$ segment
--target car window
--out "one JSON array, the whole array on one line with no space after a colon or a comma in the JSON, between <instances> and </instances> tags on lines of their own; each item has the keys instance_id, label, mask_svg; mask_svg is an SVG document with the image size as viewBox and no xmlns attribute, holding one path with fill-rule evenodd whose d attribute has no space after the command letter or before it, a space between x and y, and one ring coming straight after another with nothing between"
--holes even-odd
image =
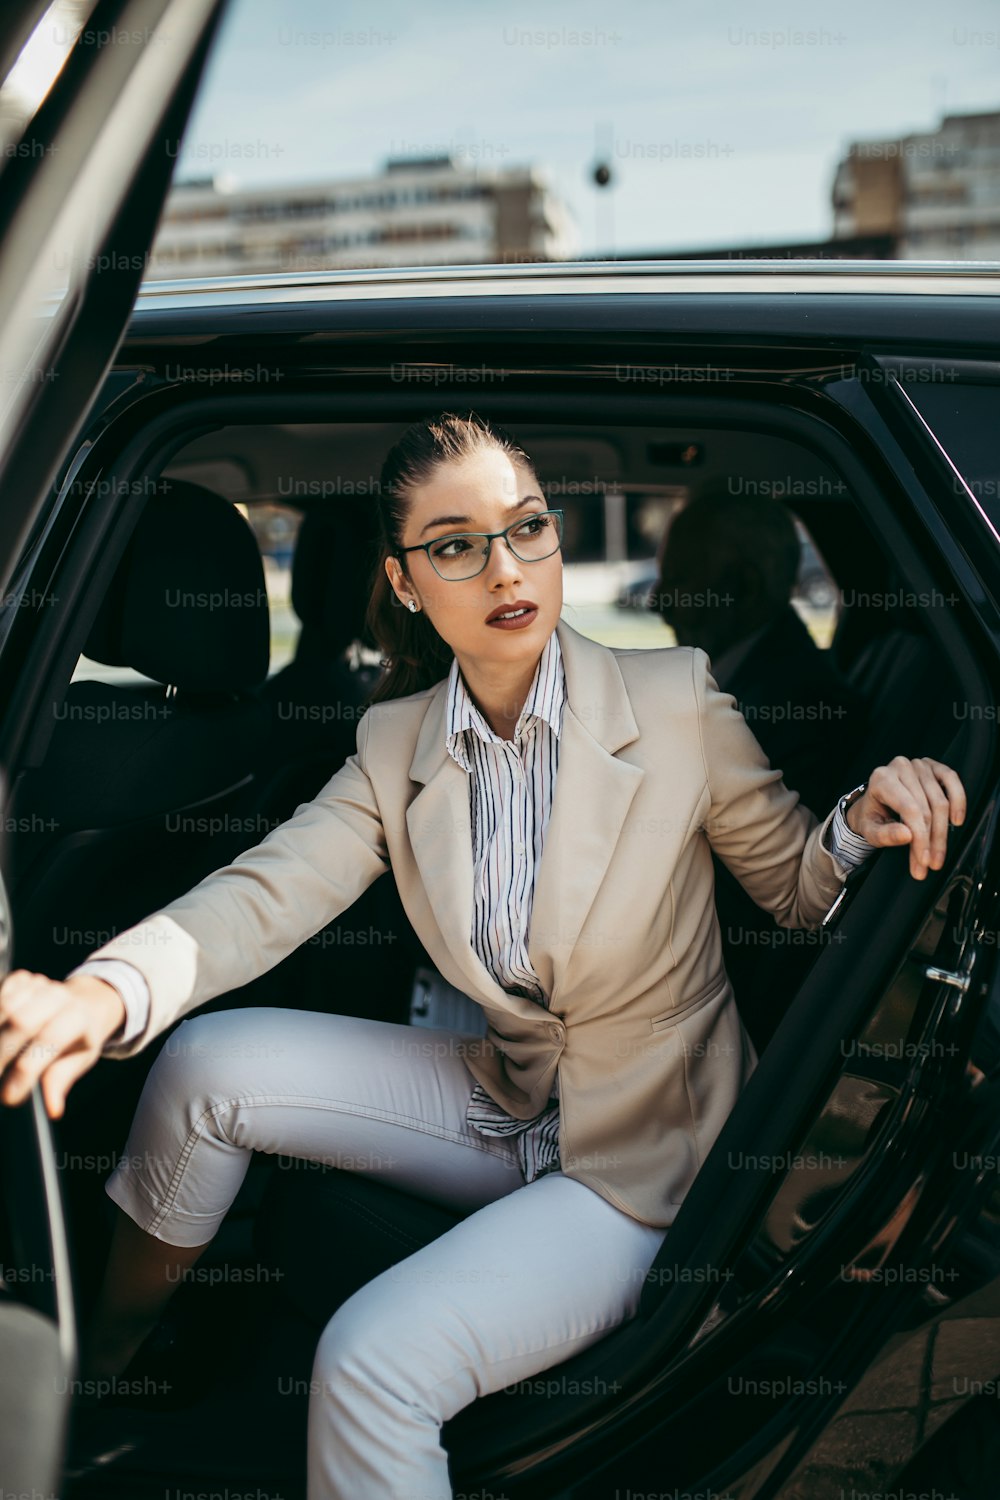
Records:
<instances>
[{"instance_id":1,"label":"car window","mask_svg":"<svg viewBox=\"0 0 1000 1500\"><path fill-rule=\"evenodd\" d=\"M791 602L820 649L831 646L842 592L820 546L837 522L817 522L817 509L842 507L843 487L803 448L750 432L686 429L681 434L665 428L574 435L540 428L519 431L539 466L542 487L551 506L564 510L564 616L574 628L603 644L630 650L674 645L674 631L647 602L657 582L664 543L673 519L706 485L781 500L793 517L800 548L799 572ZM395 430L383 425L248 424L197 437L175 455L167 472L227 496L250 522L263 559L270 612L270 675L279 671L294 657L303 626L292 604L293 562L305 509L326 510L342 502L363 504L377 482L381 459ZM148 685L149 680L130 668L106 666L81 655L73 678ZM360 662L377 666L379 654L354 646Z\"/></svg>"},{"instance_id":2,"label":"car window","mask_svg":"<svg viewBox=\"0 0 1000 1500\"><path fill-rule=\"evenodd\" d=\"M994 527L1000 529L1000 382L964 380L922 384L906 383L906 393L929 425Z\"/></svg>"},{"instance_id":3,"label":"car window","mask_svg":"<svg viewBox=\"0 0 1000 1500\"><path fill-rule=\"evenodd\" d=\"M517 431L538 467L540 484L550 505L564 510L564 616L574 628L604 644L633 650L673 645L675 633L658 614L646 607L669 526L677 512L707 486L782 500L794 517L801 548L801 566L792 602L820 648L831 645L840 599L838 583L820 548L832 527L813 526L815 509L838 510L848 498L837 476L801 445L748 431L666 426L569 430L523 423ZM235 424L195 438L171 460L170 472L246 502L265 560L272 611L272 673L292 649L300 623L290 607L290 560L300 511L364 502L376 492L382 460L399 427L374 423Z\"/></svg>"},{"instance_id":4,"label":"car window","mask_svg":"<svg viewBox=\"0 0 1000 1500\"><path fill-rule=\"evenodd\" d=\"M274 501L237 506L247 517L254 531L263 558L270 616L270 652L269 675L273 675L293 659L302 623L292 609L291 598L292 565L298 531L302 518L301 511Z\"/></svg>"}]
</instances>

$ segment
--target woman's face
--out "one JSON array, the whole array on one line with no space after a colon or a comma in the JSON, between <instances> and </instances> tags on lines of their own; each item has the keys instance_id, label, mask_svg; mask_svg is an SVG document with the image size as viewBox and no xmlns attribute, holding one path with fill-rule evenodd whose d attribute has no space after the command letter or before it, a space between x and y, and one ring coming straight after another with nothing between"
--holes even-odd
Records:
<instances>
[{"instance_id":1,"label":"woman's face","mask_svg":"<svg viewBox=\"0 0 1000 1500\"><path fill-rule=\"evenodd\" d=\"M559 550L537 561L519 561L501 538L492 541L487 566L475 577L452 581L439 576L425 551L408 553L409 579L404 575L397 559L389 558L386 565L392 587L403 602L413 597L462 665L472 661L486 665L526 665L537 660L558 619L562 605L562 556ZM412 490L401 545L410 546L461 531L495 532L549 508L534 476L513 464L504 452L490 447L469 457L440 464L429 482ZM487 617L497 609L522 603L534 607L523 626L514 629L488 624Z\"/></svg>"}]
</instances>

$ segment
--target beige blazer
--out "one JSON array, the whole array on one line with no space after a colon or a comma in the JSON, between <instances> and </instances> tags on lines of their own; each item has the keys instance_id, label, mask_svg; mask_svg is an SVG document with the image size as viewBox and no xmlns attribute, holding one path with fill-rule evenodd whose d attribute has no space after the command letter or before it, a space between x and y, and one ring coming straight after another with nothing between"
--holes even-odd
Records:
<instances>
[{"instance_id":1,"label":"beige blazer","mask_svg":"<svg viewBox=\"0 0 1000 1500\"><path fill-rule=\"evenodd\" d=\"M473 876L468 780L445 747L447 678L421 693L371 707L359 721L356 751L315 796L257 844L88 956L126 958L143 972L152 993L149 1023L131 1043L106 1046L106 1056L136 1054L181 1016L264 973L343 911L391 864L408 918L443 977L484 1007L488 1033L460 1045L471 1074L513 1115L527 1119L543 1108L558 1069L562 1169L641 1222L668 1226L757 1060L723 966L710 845L781 927L817 927L840 891L847 873L821 843L834 811L820 823L770 765L731 695L719 691L702 648L618 649L597 644L560 620L557 628L567 687L554 800L535 888L527 952L550 1001L549 1009L505 992L488 973L471 945Z\"/></svg>"}]
</instances>

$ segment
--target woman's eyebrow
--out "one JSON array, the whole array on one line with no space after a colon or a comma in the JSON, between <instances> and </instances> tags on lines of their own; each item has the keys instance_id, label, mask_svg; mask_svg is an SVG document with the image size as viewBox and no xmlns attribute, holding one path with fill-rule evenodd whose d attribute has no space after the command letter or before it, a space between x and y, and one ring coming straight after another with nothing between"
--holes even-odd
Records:
<instances>
[{"instance_id":1,"label":"woman's eyebrow","mask_svg":"<svg viewBox=\"0 0 1000 1500\"><path fill-rule=\"evenodd\" d=\"M425 524L419 535L421 536L428 530L440 525L455 525L468 524L472 518L466 515L440 516ZM544 498L537 495L528 495L508 507L511 513L515 512L529 503Z\"/></svg>"}]
</instances>

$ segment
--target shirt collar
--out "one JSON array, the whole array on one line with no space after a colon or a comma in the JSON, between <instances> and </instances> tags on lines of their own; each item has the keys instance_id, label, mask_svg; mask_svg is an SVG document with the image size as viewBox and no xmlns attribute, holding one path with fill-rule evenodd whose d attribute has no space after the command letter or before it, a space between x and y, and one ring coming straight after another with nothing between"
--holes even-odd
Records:
<instances>
[{"instance_id":1,"label":"shirt collar","mask_svg":"<svg viewBox=\"0 0 1000 1500\"><path fill-rule=\"evenodd\" d=\"M561 733L562 711L565 695L565 675L557 632L553 630L544 647L515 728L515 744L534 718L544 719L558 739ZM463 769L471 772L472 764L466 746L466 731L473 731L485 742L502 743L472 699L457 661L454 657L449 673L446 724L446 742L448 751Z\"/></svg>"}]
</instances>

